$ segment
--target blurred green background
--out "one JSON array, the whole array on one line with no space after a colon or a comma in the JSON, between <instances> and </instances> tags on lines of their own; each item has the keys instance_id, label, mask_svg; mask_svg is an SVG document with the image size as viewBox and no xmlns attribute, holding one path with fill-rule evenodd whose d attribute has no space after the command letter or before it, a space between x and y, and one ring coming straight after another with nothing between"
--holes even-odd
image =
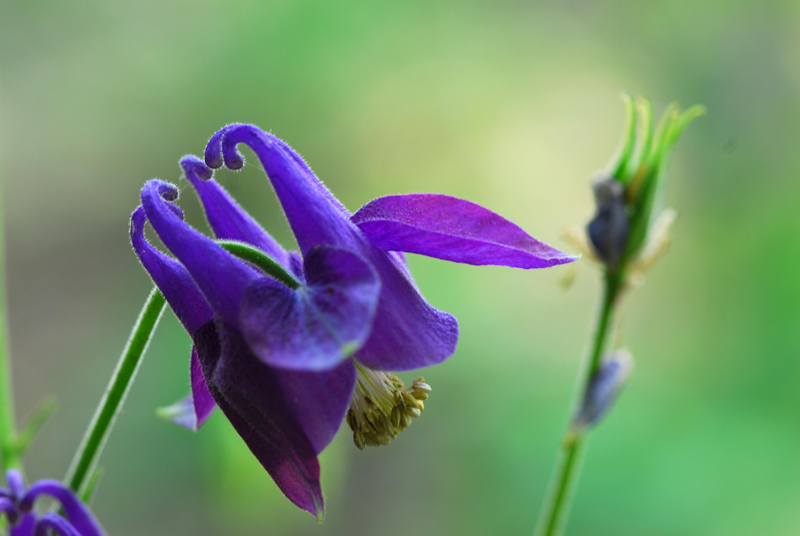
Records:
<instances>
[{"instance_id":1,"label":"blurred green background","mask_svg":"<svg viewBox=\"0 0 800 536\"><path fill-rule=\"evenodd\" d=\"M662 2L378 1L160 2L1 0L0 5L0 155L17 412L21 418L46 394L56 393L62 408L44 429L27 459L28 479L63 476L151 284L128 246L127 225L143 182L155 176L187 186L177 166L180 155L200 152L210 134L229 121L253 122L290 142L351 210L379 195L432 190L474 200L517 222L536 237L567 249L559 237L565 225L585 223L593 211L588 179L611 157L623 128L622 90L651 97L657 113L670 101L706 104L709 114L689 127L673 158L669 205L680 210L672 249L629 298L625 310L625 342L636 358L635 372L615 411L594 434L570 520L569 535L800 535L800 368L798 244L800 180L800 4L793 2L694 1ZM158 420L153 411L183 396L188 390L189 339L169 312L164 318L100 463L107 469L93 507L111 536L170 535L530 534L552 471L599 286L597 272L588 261L579 261L577 282L565 293L558 284L569 268L533 271L459 265L410 256L415 277L431 303L458 316L462 331L458 351L448 362L423 372L434 389L424 415L390 447L358 452L345 429L322 458L328 517L321 526L283 498L219 413L197 435ZM220 180L286 246L292 240L268 183L254 165L240 174L220 173ZM197 202L189 191L181 200L192 222L204 226Z\"/></svg>"}]
</instances>

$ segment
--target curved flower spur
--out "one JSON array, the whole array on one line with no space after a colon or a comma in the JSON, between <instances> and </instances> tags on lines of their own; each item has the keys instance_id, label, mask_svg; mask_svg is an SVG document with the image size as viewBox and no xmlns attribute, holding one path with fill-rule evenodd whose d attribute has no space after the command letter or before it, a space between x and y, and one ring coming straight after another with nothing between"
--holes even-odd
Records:
<instances>
[{"instance_id":1,"label":"curved flower spur","mask_svg":"<svg viewBox=\"0 0 800 536\"><path fill-rule=\"evenodd\" d=\"M84 503L67 487L55 480L41 480L26 489L22 475L16 468L6 472L7 488L0 488L0 516L4 516L9 536L44 536L51 534L62 536L101 536L105 534ZM52 512L45 513L41 516L36 513L35 504L40 496L55 500L63 512L63 516Z\"/></svg>"},{"instance_id":2,"label":"curved flower spur","mask_svg":"<svg viewBox=\"0 0 800 536\"><path fill-rule=\"evenodd\" d=\"M409 388L388 371L410 370L442 362L454 353L459 330L455 317L428 304L418 290L400 251L475 265L493 264L522 268L545 268L577 259L532 238L515 224L474 203L438 194L397 195L375 199L352 215L324 186L298 154L281 140L251 125L234 124L213 135L205 151L205 162L189 155L180 161L186 177L197 191L216 241L187 226L176 204L177 188L160 180L150 180L142 190L142 204L132 215L131 238L137 255L193 339L191 366L192 395L166 411L173 421L196 430L217 404L290 501L322 519L323 507L317 456L330 442L346 416L358 447L387 444L421 412L430 387L419 377ZM253 149L272 184L300 248L300 253L283 250L212 178L212 168L240 169L245 162L235 147L242 142ZM176 260L155 249L144 239L144 224L148 220Z\"/></svg>"}]
</instances>

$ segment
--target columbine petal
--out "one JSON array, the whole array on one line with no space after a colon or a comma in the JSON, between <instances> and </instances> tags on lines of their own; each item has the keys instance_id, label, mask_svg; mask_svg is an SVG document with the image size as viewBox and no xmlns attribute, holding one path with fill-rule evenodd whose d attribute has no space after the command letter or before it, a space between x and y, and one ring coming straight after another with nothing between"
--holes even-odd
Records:
<instances>
[{"instance_id":1,"label":"columbine petal","mask_svg":"<svg viewBox=\"0 0 800 536\"><path fill-rule=\"evenodd\" d=\"M217 406L206 384L198 358L196 349L193 345L191 360L191 394L168 407L160 408L157 413L162 418L189 429L196 432L205 422Z\"/></svg>"},{"instance_id":2,"label":"columbine petal","mask_svg":"<svg viewBox=\"0 0 800 536\"><path fill-rule=\"evenodd\" d=\"M337 248L317 247L308 252L305 259L304 270L309 285L294 290L272 284L269 278L259 279L249 287L242 304L241 325L242 332L251 349L263 362L276 367L297 370L327 370L337 365L362 346L370 333L379 295L380 282L374 270L356 254Z\"/></svg>"},{"instance_id":3,"label":"columbine petal","mask_svg":"<svg viewBox=\"0 0 800 536\"><path fill-rule=\"evenodd\" d=\"M438 194L409 194L383 197L370 202L353 215L351 219L374 244L387 251L399 251L420 254L445 260L476 265L502 265L520 268L543 268L574 261L577 257L566 254L530 236L518 226L497 214L469 201Z\"/></svg>"},{"instance_id":4,"label":"columbine petal","mask_svg":"<svg viewBox=\"0 0 800 536\"><path fill-rule=\"evenodd\" d=\"M193 345L192 349L191 366L191 383L193 407L196 419L195 430L203 425L213 411L216 405L204 379L196 348Z\"/></svg>"},{"instance_id":5,"label":"columbine petal","mask_svg":"<svg viewBox=\"0 0 800 536\"><path fill-rule=\"evenodd\" d=\"M305 276L303 270L303 259L299 252L295 251L288 251L288 267L290 272L301 282L305 282Z\"/></svg>"},{"instance_id":6,"label":"columbine petal","mask_svg":"<svg viewBox=\"0 0 800 536\"><path fill-rule=\"evenodd\" d=\"M147 220L144 208L140 206L134 212L131 218L130 237L135 252L152 279L164 296L178 318L190 334L213 318L213 313L188 272L183 265L154 248L146 239L144 235L144 226Z\"/></svg>"},{"instance_id":7,"label":"columbine petal","mask_svg":"<svg viewBox=\"0 0 800 536\"><path fill-rule=\"evenodd\" d=\"M316 453L320 453L334 438L348 409L356 382L356 369L351 361L347 360L331 370L312 372L274 369L274 373L280 384L287 400Z\"/></svg>"},{"instance_id":8,"label":"columbine petal","mask_svg":"<svg viewBox=\"0 0 800 536\"><path fill-rule=\"evenodd\" d=\"M23 514L22 519L10 529L10 536L33 536L36 522L36 515L28 513L30 514Z\"/></svg>"},{"instance_id":9,"label":"columbine petal","mask_svg":"<svg viewBox=\"0 0 800 536\"><path fill-rule=\"evenodd\" d=\"M21 525L25 521L24 517L20 521L20 512L18 511L16 503L10 498L6 496L2 496L0 499L0 519L4 513L6 517L6 523L15 526ZM25 533L20 530L17 535L30 534L30 532ZM7 491L0 488L2 492ZM30 526L29 522L26 526Z\"/></svg>"},{"instance_id":10,"label":"columbine petal","mask_svg":"<svg viewBox=\"0 0 800 536\"><path fill-rule=\"evenodd\" d=\"M14 501L7 497L6 497L4 493L0 492L0 516L4 513L13 515L16 507Z\"/></svg>"},{"instance_id":11,"label":"columbine petal","mask_svg":"<svg viewBox=\"0 0 800 536\"><path fill-rule=\"evenodd\" d=\"M144 237L144 227L147 217L141 205L132 215L130 233L132 245L141 262L183 325L191 335L201 326L213 318L213 312L207 303L184 266L156 249ZM194 347L192 353L191 379L192 395L167 408L159 409L159 415L175 423L196 431L203 424L215 407L213 400L205 385Z\"/></svg>"},{"instance_id":12,"label":"columbine petal","mask_svg":"<svg viewBox=\"0 0 800 536\"><path fill-rule=\"evenodd\" d=\"M190 155L183 158L180 163L185 173L186 177L195 189L202 203L208 222L216 237L220 239L238 240L253 245L266 253L284 266L289 267L289 257L287 253L257 222L234 201L223 187L211 178L211 171L199 158Z\"/></svg>"},{"instance_id":13,"label":"columbine petal","mask_svg":"<svg viewBox=\"0 0 800 536\"><path fill-rule=\"evenodd\" d=\"M24 494L25 488L24 479L21 472L17 469L11 469L6 472L6 479L9 492L13 498L19 498Z\"/></svg>"},{"instance_id":14,"label":"columbine petal","mask_svg":"<svg viewBox=\"0 0 800 536\"><path fill-rule=\"evenodd\" d=\"M52 532L59 536L85 536L79 532L68 522L56 514L51 512L44 515L36 522L34 536L48 536Z\"/></svg>"},{"instance_id":15,"label":"columbine petal","mask_svg":"<svg viewBox=\"0 0 800 536\"><path fill-rule=\"evenodd\" d=\"M46 495L58 500L68 520L81 536L103 536L103 531L94 519L88 509L80 499L60 482L52 480L40 480L31 486L22 498L20 505L21 511L30 512L37 497L41 495Z\"/></svg>"},{"instance_id":16,"label":"columbine petal","mask_svg":"<svg viewBox=\"0 0 800 536\"><path fill-rule=\"evenodd\" d=\"M299 422L282 388L281 382L272 368L265 366L251 351L237 331L220 322L219 332L215 323L209 323L198 331L194 337L199 359L209 388L217 403L252 452L287 497L299 507L321 518L323 514L323 501L319 478L319 467L315 449Z\"/></svg>"},{"instance_id":17,"label":"columbine petal","mask_svg":"<svg viewBox=\"0 0 800 536\"><path fill-rule=\"evenodd\" d=\"M200 427L195 409L192 393L168 406L158 408L156 411L157 416L163 419L193 431L197 431Z\"/></svg>"},{"instance_id":18,"label":"columbine petal","mask_svg":"<svg viewBox=\"0 0 800 536\"><path fill-rule=\"evenodd\" d=\"M365 345L355 354L355 358L372 368L399 371L415 369L440 363L454 353L458 338L458 323L454 316L430 306L388 253L373 248L373 256L369 259L378 272L382 287L379 304L372 331Z\"/></svg>"},{"instance_id":19,"label":"columbine petal","mask_svg":"<svg viewBox=\"0 0 800 536\"><path fill-rule=\"evenodd\" d=\"M177 190L174 185L155 179L147 182L142 191L142 203L148 219L165 245L185 267L215 313L234 325L238 319L241 300L248 285L260 276L256 270L231 255L220 246L188 225L173 209L174 205L169 202L177 198Z\"/></svg>"}]
</instances>

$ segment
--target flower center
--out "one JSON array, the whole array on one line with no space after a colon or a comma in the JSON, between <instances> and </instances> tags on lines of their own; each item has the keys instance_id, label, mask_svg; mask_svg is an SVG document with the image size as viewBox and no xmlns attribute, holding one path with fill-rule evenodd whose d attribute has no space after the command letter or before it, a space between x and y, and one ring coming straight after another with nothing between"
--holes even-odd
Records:
<instances>
[{"instance_id":1,"label":"flower center","mask_svg":"<svg viewBox=\"0 0 800 536\"><path fill-rule=\"evenodd\" d=\"M416 378L411 386L405 388L403 383L397 376L369 368L354 360L357 371L357 382L351 398L350 407L347 414L347 422L353 432L353 439L356 446L362 450L367 446L376 446L387 445L412 423L412 418L419 417L424 407L423 401L427 399L431 388L422 377Z\"/></svg>"}]
</instances>

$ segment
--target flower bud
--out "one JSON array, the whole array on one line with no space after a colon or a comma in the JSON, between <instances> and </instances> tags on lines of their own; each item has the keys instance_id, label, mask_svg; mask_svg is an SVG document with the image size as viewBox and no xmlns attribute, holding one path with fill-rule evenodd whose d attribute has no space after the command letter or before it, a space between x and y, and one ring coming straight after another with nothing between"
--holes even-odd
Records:
<instances>
[{"instance_id":1,"label":"flower bud","mask_svg":"<svg viewBox=\"0 0 800 536\"><path fill-rule=\"evenodd\" d=\"M595 426L607 415L624 386L631 371L633 362L630 352L624 348L605 354L603 362L592 376L585 391L581 405L573 418L571 430L565 442L570 443L585 430Z\"/></svg>"},{"instance_id":2,"label":"flower bud","mask_svg":"<svg viewBox=\"0 0 800 536\"><path fill-rule=\"evenodd\" d=\"M612 177L602 175L593 181L592 186L597 208L596 214L586 227L592 245L598 257L613 271L618 267L622 256L625 250L629 233L629 221L626 209L625 190L622 184Z\"/></svg>"}]
</instances>

